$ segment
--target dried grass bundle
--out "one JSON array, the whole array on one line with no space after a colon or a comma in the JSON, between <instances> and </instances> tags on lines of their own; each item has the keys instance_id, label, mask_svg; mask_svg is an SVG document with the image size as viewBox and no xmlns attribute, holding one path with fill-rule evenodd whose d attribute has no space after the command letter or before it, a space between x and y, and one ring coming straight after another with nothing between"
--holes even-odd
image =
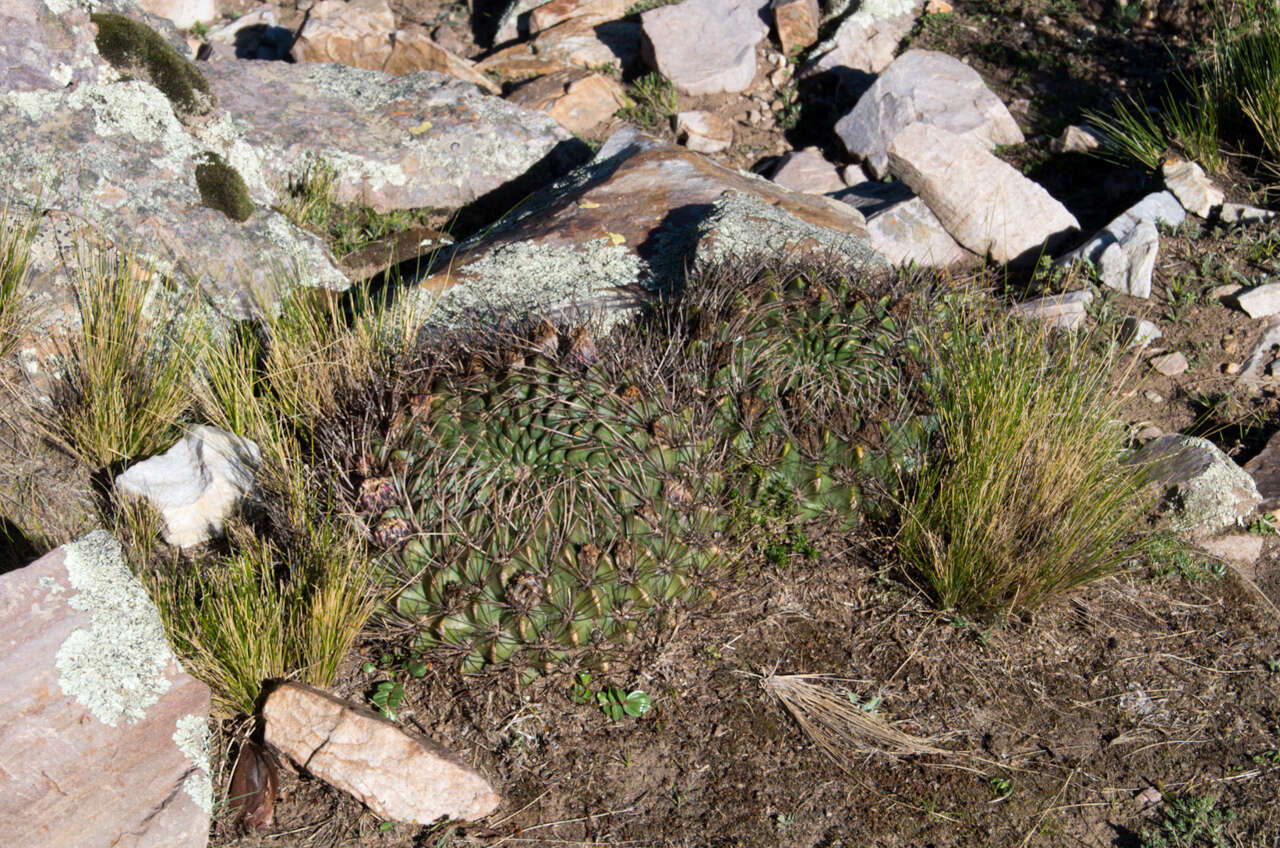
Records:
<instances>
[{"instance_id":1,"label":"dried grass bundle","mask_svg":"<svg viewBox=\"0 0 1280 848\"><path fill-rule=\"evenodd\" d=\"M843 768L850 765L850 752L875 752L898 756L953 753L931 745L929 740L910 735L895 728L884 718L861 708L831 686L840 679L822 675L785 675L769 674L760 680L764 689L780 701L805 732L827 756Z\"/></svg>"}]
</instances>

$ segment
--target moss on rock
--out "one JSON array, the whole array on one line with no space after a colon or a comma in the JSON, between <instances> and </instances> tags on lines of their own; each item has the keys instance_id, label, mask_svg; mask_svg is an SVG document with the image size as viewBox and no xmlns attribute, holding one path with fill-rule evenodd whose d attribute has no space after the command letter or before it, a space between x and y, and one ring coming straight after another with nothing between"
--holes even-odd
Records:
<instances>
[{"instance_id":1,"label":"moss on rock","mask_svg":"<svg viewBox=\"0 0 1280 848\"><path fill-rule=\"evenodd\" d=\"M156 32L144 24L119 14L111 13L96 13L90 17L99 30L95 42L100 54L118 70L146 79L166 96L179 116L184 118L204 114L212 109L214 100L207 81L191 61L181 55Z\"/></svg>"},{"instance_id":2,"label":"moss on rock","mask_svg":"<svg viewBox=\"0 0 1280 848\"><path fill-rule=\"evenodd\" d=\"M202 161L196 166L196 182L204 205L221 212L234 221L242 222L248 219L254 210L254 205L249 196L247 185L238 171L217 154L211 152L205 154Z\"/></svg>"}]
</instances>

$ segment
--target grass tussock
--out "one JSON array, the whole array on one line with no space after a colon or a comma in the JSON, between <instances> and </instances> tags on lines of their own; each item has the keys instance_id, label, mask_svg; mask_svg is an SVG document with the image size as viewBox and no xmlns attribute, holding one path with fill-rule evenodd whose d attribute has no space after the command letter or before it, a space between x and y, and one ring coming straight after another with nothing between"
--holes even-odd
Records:
<instances>
[{"instance_id":1,"label":"grass tussock","mask_svg":"<svg viewBox=\"0 0 1280 848\"><path fill-rule=\"evenodd\" d=\"M1176 147L1211 171L1218 171L1224 166L1224 148L1260 156L1271 171L1280 169L1280 11L1275 4L1260 0L1235 0L1215 10L1213 30L1205 47L1189 70L1179 70L1164 96L1154 108L1143 99L1129 97L1113 106L1109 113L1091 112L1085 116L1105 134L1101 155L1125 165L1135 161L1155 170L1168 149Z\"/></svg>"},{"instance_id":2,"label":"grass tussock","mask_svg":"<svg viewBox=\"0 0 1280 848\"><path fill-rule=\"evenodd\" d=\"M196 354L205 327L189 298L169 299L166 284L152 266L130 253L113 256L98 254L80 266L74 294L80 314L80 329L68 344L66 379L57 403L54 430L60 441L92 468L99 469L130 459L142 458L165 451L177 436L180 421L193 405L192 380L198 364Z\"/></svg>"},{"instance_id":3,"label":"grass tussock","mask_svg":"<svg viewBox=\"0 0 1280 848\"><path fill-rule=\"evenodd\" d=\"M1048 331L1043 325L995 313L962 309L956 313L932 351L938 364L932 386L939 426L939 452L919 475L914 494L903 505L898 547L911 575L941 606L974 616L1030 608L1052 595L1117 571L1135 551L1133 539L1147 505L1141 471L1120 463L1127 435L1115 418L1119 399L1112 389L1116 357L1100 352L1095 339Z\"/></svg>"},{"instance_id":4,"label":"grass tussock","mask_svg":"<svg viewBox=\"0 0 1280 848\"><path fill-rule=\"evenodd\" d=\"M931 740L911 735L896 728L881 715L863 708L847 695L832 687L841 680L824 675L784 675L770 674L761 679L762 688L782 704L809 738L835 763L846 768L851 766L851 755L870 752L901 756L951 753L932 744Z\"/></svg>"},{"instance_id":5,"label":"grass tussock","mask_svg":"<svg viewBox=\"0 0 1280 848\"><path fill-rule=\"evenodd\" d=\"M24 308L23 297L30 257L30 251L36 228L36 219L34 215L20 216L6 210L0 213L0 359L5 359L14 353L27 322L28 317Z\"/></svg>"}]
</instances>

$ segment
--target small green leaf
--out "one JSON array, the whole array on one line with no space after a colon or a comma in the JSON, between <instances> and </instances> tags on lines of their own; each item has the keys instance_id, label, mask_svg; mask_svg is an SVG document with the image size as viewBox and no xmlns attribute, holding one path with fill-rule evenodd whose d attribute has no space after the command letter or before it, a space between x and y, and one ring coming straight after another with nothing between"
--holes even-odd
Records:
<instances>
[{"instance_id":1,"label":"small green leaf","mask_svg":"<svg viewBox=\"0 0 1280 848\"><path fill-rule=\"evenodd\" d=\"M640 690L635 690L627 695L623 705L625 711L628 716L639 717L647 712L651 705L650 697L644 692Z\"/></svg>"},{"instance_id":2,"label":"small green leaf","mask_svg":"<svg viewBox=\"0 0 1280 848\"><path fill-rule=\"evenodd\" d=\"M363 673L368 674L373 674L376 670L376 666L372 663L367 662L362 665L362 669Z\"/></svg>"},{"instance_id":3,"label":"small green leaf","mask_svg":"<svg viewBox=\"0 0 1280 848\"><path fill-rule=\"evenodd\" d=\"M427 663L420 659L409 660L405 665L405 671L412 677L417 678L421 678L425 676L427 672Z\"/></svg>"}]
</instances>

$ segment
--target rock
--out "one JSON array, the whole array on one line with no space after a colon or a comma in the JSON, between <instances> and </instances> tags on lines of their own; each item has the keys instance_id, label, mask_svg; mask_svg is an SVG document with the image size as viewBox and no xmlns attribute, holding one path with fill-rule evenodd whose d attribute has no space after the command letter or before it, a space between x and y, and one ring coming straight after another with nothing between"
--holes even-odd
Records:
<instances>
[{"instance_id":1,"label":"rock","mask_svg":"<svg viewBox=\"0 0 1280 848\"><path fill-rule=\"evenodd\" d=\"M845 185L836 166L826 160L817 148L808 148L804 150L789 152L783 156L775 168L771 178L775 183L794 191L815 194L825 194L843 189Z\"/></svg>"},{"instance_id":2,"label":"rock","mask_svg":"<svg viewBox=\"0 0 1280 848\"><path fill-rule=\"evenodd\" d=\"M1225 198L1223 191L1211 183L1197 163L1177 157L1171 157L1162 164L1162 173L1166 187L1174 194L1186 211L1203 218L1209 217L1213 209L1221 205Z\"/></svg>"},{"instance_id":3,"label":"rock","mask_svg":"<svg viewBox=\"0 0 1280 848\"><path fill-rule=\"evenodd\" d=\"M123 497L142 499L162 515L165 523L165 537L168 544L184 548L200 544L220 534L225 520L252 490L254 473L260 461L259 447L251 441L212 427L197 425L166 453L133 465L115 478L116 488Z\"/></svg>"},{"instance_id":4,"label":"rock","mask_svg":"<svg viewBox=\"0 0 1280 848\"><path fill-rule=\"evenodd\" d=\"M1163 375L1169 377L1179 376L1189 370L1189 364L1184 354L1177 351L1153 357L1150 361L1150 364L1154 370Z\"/></svg>"},{"instance_id":5,"label":"rock","mask_svg":"<svg viewBox=\"0 0 1280 848\"><path fill-rule=\"evenodd\" d=\"M1280 432L1271 436L1261 452L1245 463L1244 469L1253 479L1263 500L1262 506L1267 509L1272 509L1280 503Z\"/></svg>"},{"instance_id":6,"label":"rock","mask_svg":"<svg viewBox=\"0 0 1280 848\"><path fill-rule=\"evenodd\" d=\"M762 4L757 0L684 0L679 3L649 10L640 15L644 38L641 49L648 64L670 79L682 92L692 95L745 91L753 82L756 70L755 45L769 33L758 14Z\"/></svg>"},{"instance_id":7,"label":"rock","mask_svg":"<svg viewBox=\"0 0 1280 848\"><path fill-rule=\"evenodd\" d=\"M536 33L549 29L566 20L575 19L585 23L598 23L621 18L632 4L630 0L553 0L535 8L529 14L529 33Z\"/></svg>"},{"instance_id":8,"label":"rock","mask_svg":"<svg viewBox=\"0 0 1280 848\"><path fill-rule=\"evenodd\" d=\"M1266 283L1234 294L1234 299L1241 310L1254 319L1271 316L1280 313L1280 283Z\"/></svg>"},{"instance_id":9,"label":"rock","mask_svg":"<svg viewBox=\"0 0 1280 848\"><path fill-rule=\"evenodd\" d=\"M1272 318L1264 327L1237 377L1238 382L1251 391L1259 390L1264 382L1270 382L1270 367L1274 362L1280 349L1280 318Z\"/></svg>"},{"instance_id":10,"label":"rock","mask_svg":"<svg viewBox=\"0 0 1280 848\"><path fill-rule=\"evenodd\" d=\"M0 93L54 91L70 86L91 85L112 81L117 74L93 47L97 28L90 22L87 10L71 2L61 14L56 14L41 0L5 0L0 7Z\"/></svg>"},{"instance_id":11,"label":"rock","mask_svg":"<svg viewBox=\"0 0 1280 848\"><path fill-rule=\"evenodd\" d=\"M1100 142L1095 134L1087 128L1075 125L1070 125L1056 138L1050 144L1051 151L1057 153L1087 153L1096 149L1100 146Z\"/></svg>"},{"instance_id":12,"label":"rock","mask_svg":"<svg viewBox=\"0 0 1280 848\"><path fill-rule=\"evenodd\" d=\"M1083 259L1093 263L1103 284L1135 296L1150 297L1150 276L1158 248L1158 231L1153 225L1161 223L1175 228L1185 220L1186 213L1171 193L1164 191L1148 195L1117 217L1084 244L1055 261L1059 265L1066 265ZM1151 228L1138 233L1139 225L1147 223Z\"/></svg>"},{"instance_id":13,"label":"rock","mask_svg":"<svg viewBox=\"0 0 1280 848\"><path fill-rule=\"evenodd\" d=\"M0 843L9 846L205 846L209 829L212 797L206 740L210 698L208 687L183 672L171 653L159 615L123 560L119 544L101 529L56 550L24 568L0 575L0 678L7 682L0 690L0 773L5 775L5 790L0 799Z\"/></svg>"},{"instance_id":14,"label":"rock","mask_svg":"<svg viewBox=\"0 0 1280 848\"><path fill-rule=\"evenodd\" d=\"M1144 390L1143 397L1149 402L1153 404L1160 404L1164 403L1165 399L1161 394L1151 390Z\"/></svg>"},{"instance_id":15,"label":"rock","mask_svg":"<svg viewBox=\"0 0 1280 848\"><path fill-rule=\"evenodd\" d=\"M40 218L29 271L30 295L40 310L41 326L21 342L25 367L37 379L37 391L49 391L49 378L58 372L58 338L80 331L74 292L77 271L67 257L85 257L88 249L111 253L116 247L133 246L137 266L150 264L169 277L168 286L177 294L198 288L214 322L248 317L272 306L274 293L285 294L292 285L343 290L350 285L319 238L296 228L270 207L277 202L248 146L224 114L210 113L199 120L200 139L180 122L170 101L151 85L138 80L47 91L0 93L0 170L11 175L6 198L14 211L37 207L52 210ZM285 267L297 272L284 277L277 272Z\"/></svg>"},{"instance_id":16,"label":"rock","mask_svg":"<svg viewBox=\"0 0 1280 848\"><path fill-rule=\"evenodd\" d=\"M424 27L413 25L397 30L394 14L387 0L319 0L312 7L292 49L292 57L299 63L333 62L359 68L401 75L425 70L442 73L470 83L492 94L501 94L501 88L475 68L474 64L453 54L433 41Z\"/></svg>"},{"instance_id":17,"label":"rock","mask_svg":"<svg viewBox=\"0 0 1280 848\"><path fill-rule=\"evenodd\" d=\"M865 181L853 183L847 188L828 194L830 198L849 204L858 210L868 218L916 197L905 183L896 180L887 182L873 181Z\"/></svg>"},{"instance_id":18,"label":"rock","mask_svg":"<svg viewBox=\"0 0 1280 848\"><path fill-rule=\"evenodd\" d=\"M1152 278L1159 245L1159 235L1155 225L1143 220L1118 242L1113 242L1104 248L1097 263L1098 279L1106 286L1138 298L1150 298Z\"/></svg>"},{"instance_id":19,"label":"rock","mask_svg":"<svg viewBox=\"0 0 1280 848\"><path fill-rule=\"evenodd\" d=\"M872 267L883 263L868 243L862 216L854 209L824 198L790 192L766 180L716 165L699 154L656 141L629 128L613 134L588 165L530 199L526 205L486 233L440 255L406 299L405 308L428 310L428 326L455 326L499 316L522 321L531 317L597 319L605 326L633 313L635 308L656 292L669 291L683 279L690 253L699 239L697 228L719 198L729 190L757 196L818 231L829 231L850 252L852 242L861 246L863 263Z\"/></svg>"},{"instance_id":20,"label":"rock","mask_svg":"<svg viewBox=\"0 0 1280 848\"><path fill-rule=\"evenodd\" d=\"M1261 535L1246 533L1231 533L1225 535L1200 540L1199 545L1210 556L1236 566L1246 567L1251 566L1261 557L1264 541Z\"/></svg>"},{"instance_id":21,"label":"rock","mask_svg":"<svg viewBox=\"0 0 1280 848\"><path fill-rule=\"evenodd\" d=\"M1010 113L972 68L945 54L933 51L911 50L894 60L858 101L855 107L836 123L835 131L852 157L864 159L874 178L883 178L888 171L888 146L909 124L920 123L937 128L989 150L998 145L1020 144L1025 139Z\"/></svg>"},{"instance_id":22,"label":"rock","mask_svg":"<svg viewBox=\"0 0 1280 848\"><path fill-rule=\"evenodd\" d=\"M511 103L548 114L571 133L584 134L611 120L615 114L627 101L621 86L609 77L577 68L569 68L537 78L513 91L507 98Z\"/></svg>"},{"instance_id":23,"label":"rock","mask_svg":"<svg viewBox=\"0 0 1280 848\"><path fill-rule=\"evenodd\" d=\"M924 10L926 14L931 15L949 14L953 12L953 6L945 0L928 0Z\"/></svg>"},{"instance_id":24,"label":"rock","mask_svg":"<svg viewBox=\"0 0 1280 848\"><path fill-rule=\"evenodd\" d=\"M676 114L675 130L678 141L688 149L695 152L707 154L722 152L731 146L733 139L733 126L729 121L714 113L702 111L687 111Z\"/></svg>"},{"instance_id":25,"label":"rock","mask_svg":"<svg viewBox=\"0 0 1280 848\"><path fill-rule=\"evenodd\" d=\"M832 71L848 69L877 75L892 63L899 44L912 30L921 5L920 0L863 0L840 24L834 36L813 50L813 54L817 57L806 64L801 73L802 77Z\"/></svg>"},{"instance_id":26,"label":"rock","mask_svg":"<svg viewBox=\"0 0 1280 848\"><path fill-rule=\"evenodd\" d=\"M1275 211L1263 209L1249 205L1233 203L1222 203L1219 213L1219 220L1224 223L1232 224L1239 223L1261 222L1269 221L1275 218L1277 214Z\"/></svg>"},{"instance_id":27,"label":"rock","mask_svg":"<svg viewBox=\"0 0 1280 848\"><path fill-rule=\"evenodd\" d=\"M1163 430L1159 427L1155 425L1146 425L1137 430L1134 436L1135 441L1142 445L1144 445L1163 435Z\"/></svg>"},{"instance_id":28,"label":"rock","mask_svg":"<svg viewBox=\"0 0 1280 848\"><path fill-rule=\"evenodd\" d=\"M941 223L921 198L914 197L867 216L867 226L873 246L895 266L915 265L921 268L944 268L975 260L976 255L960 246L946 231Z\"/></svg>"},{"instance_id":29,"label":"rock","mask_svg":"<svg viewBox=\"0 0 1280 848\"><path fill-rule=\"evenodd\" d=\"M1203 439L1172 433L1156 439L1139 450L1130 461L1149 475L1165 496L1172 529L1199 537L1213 534L1242 521L1260 502L1261 498L1252 478L1211 442Z\"/></svg>"},{"instance_id":30,"label":"rock","mask_svg":"<svg viewBox=\"0 0 1280 848\"><path fill-rule=\"evenodd\" d=\"M136 0L139 6L147 12L170 20L179 28L188 29L197 23L216 20L219 16L216 0Z\"/></svg>"},{"instance_id":31,"label":"rock","mask_svg":"<svg viewBox=\"0 0 1280 848\"><path fill-rule=\"evenodd\" d=\"M1121 344L1131 347L1145 347L1154 340L1162 337L1162 332L1153 322L1133 316L1125 317L1122 324L1120 338Z\"/></svg>"},{"instance_id":32,"label":"rock","mask_svg":"<svg viewBox=\"0 0 1280 848\"><path fill-rule=\"evenodd\" d=\"M595 23L588 20L570 19L537 34L531 43L536 55L545 59L593 69L612 64L621 69L633 68L640 62L643 33L640 24L620 20Z\"/></svg>"},{"instance_id":33,"label":"rock","mask_svg":"<svg viewBox=\"0 0 1280 848\"><path fill-rule=\"evenodd\" d=\"M483 777L454 754L433 741L404 730L379 715L313 687L291 682L279 686L268 696L262 710L266 742L286 754L312 774L363 802L378 818L425 825L441 818L475 820L491 814L502 800Z\"/></svg>"},{"instance_id":34,"label":"rock","mask_svg":"<svg viewBox=\"0 0 1280 848\"><path fill-rule=\"evenodd\" d=\"M401 208L458 208L521 177L537 164L557 161L558 146L573 138L551 118L479 93L474 87L436 73L422 72L398 77L339 65L240 62L211 64L205 68L212 88L232 117L238 131L253 138L262 169L281 184L302 173L313 162L321 160L336 168L335 201L341 203L363 202L380 212Z\"/></svg>"},{"instance_id":35,"label":"rock","mask_svg":"<svg viewBox=\"0 0 1280 848\"><path fill-rule=\"evenodd\" d=\"M784 55L789 57L817 42L821 17L821 12L817 0L772 0L771 6L776 31Z\"/></svg>"},{"instance_id":36,"label":"rock","mask_svg":"<svg viewBox=\"0 0 1280 848\"><path fill-rule=\"evenodd\" d=\"M1076 219L1042 187L1020 174L1016 169L987 152L981 145L926 123L916 123L899 132L888 147L890 170L925 201L950 235L961 245L981 255L989 254L996 262L1034 260L1057 241L1079 229Z\"/></svg>"},{"instance_id":37,"label":"rock","mask_svg":"<svg viewBox=\"0 0 1280 848\"><path fill-rule=\"evenodd\" d=\"M1052 328L1073 330L1081 326L1087 318L1087 308L1093 297L1092 292L1081 290L1058 295L1050 295L1013 305L1013 310L1016 315L1040 320Z\"/></svg>"}]
</instances>

